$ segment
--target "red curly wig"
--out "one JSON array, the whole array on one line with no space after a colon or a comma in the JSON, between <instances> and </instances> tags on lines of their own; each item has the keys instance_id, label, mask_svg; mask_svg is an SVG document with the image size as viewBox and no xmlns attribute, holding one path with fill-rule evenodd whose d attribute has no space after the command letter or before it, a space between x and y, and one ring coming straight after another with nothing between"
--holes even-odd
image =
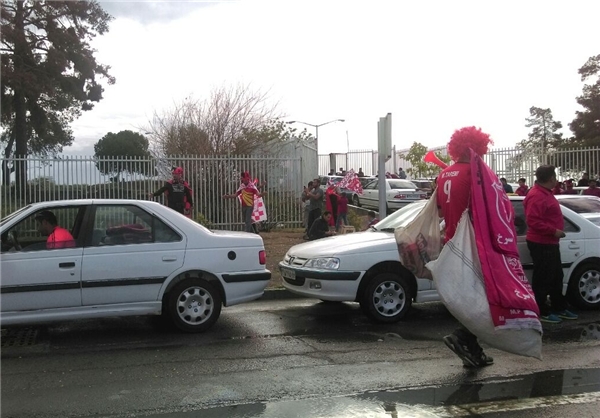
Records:
<instances>
[{"instance_id":1,"label":"red curly wig","mask_svg":"<svg viewBox=\"0 0 600 418\"><path fill-rule=\"evenodd\" d=\"M488 152L488 145L493 145L493 142L488 134L481 131L481 129L473 126L469 127L465 127L454 132L447 146L448 153L453 160L457 161L461 159L469 159L469 147L477 154L482 156Z\"/></svg>"}]
</instances>

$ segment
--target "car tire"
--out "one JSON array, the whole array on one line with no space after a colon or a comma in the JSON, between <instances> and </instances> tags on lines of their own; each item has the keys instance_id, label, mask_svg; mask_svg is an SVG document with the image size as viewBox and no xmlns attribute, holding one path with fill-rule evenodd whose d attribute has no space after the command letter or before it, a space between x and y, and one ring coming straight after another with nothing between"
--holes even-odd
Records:
<instances>
[{"instance_id":1,"label":"car tire","mask_svg":"<svg viewBox=\"0 0 600 418\"><path fill-rule=\"evenodd\" d=\"M371 319L377 322L386 323L393 323L402 319L409 310L411 306L413 297L409 283L405 278L397 274L384 272L386 273L379 273L370 280L363 293L360 304L365 314Z\"/></svg>"},{"instance_id":2,"label":"car tire","mask_svg":"<svg viewBox=\"0 0 600 418\"><path fill-rule=\"evenodd\" d=\"M578 266L570 277L567 295L570 303L582 309L600 309L600 264L595 262L589 262Z\"/></svg>"},{"instance_id":3,"label":"car tire","mask_svg":"<svg viewBox=\"0 0 600 418\"><path fill-rule=\"evenodd\" d=\"M360 201L358 195L354 195L352 199L352 202L354 206L360 207L361 205L360 206Z\"/></svg>"},{"instance_id":4,"label":"car tire","mask_svg":"<svg viewBox=\"0 0 600 418\"><path fill-rule=\"evenodd\" d=\"M202 279L196 278L191 278L183 281L174 286L169 293L167 303L167 313L175 327L184 332L193 333L203 332L210 328L217 320L220 315L222 304L221 296L215 286Z\"/></svg>"}]
</instances>

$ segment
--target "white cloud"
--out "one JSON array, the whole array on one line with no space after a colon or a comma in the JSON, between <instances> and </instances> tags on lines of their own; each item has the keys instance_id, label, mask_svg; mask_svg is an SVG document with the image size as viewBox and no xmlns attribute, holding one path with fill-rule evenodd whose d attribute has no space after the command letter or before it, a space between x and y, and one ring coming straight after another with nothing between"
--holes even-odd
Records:
<instances>
[{"instance_id":1,"label":"white cloud","mask_svg":"<svg viewBox=\"0 0 600 418\"><path fill-rule=\"evenodd\" d=\"M597 18L600 14L600 2L588 1L558 2L526 1L483 2L451 1L392 2L290 1L251 1L211 3L210 7L182 8L186 12L161 19L137 21L124 17L116 17L109 33L96 41L99 61L112 66L118 83L107 87L104 100L74 124L78 147L82 149L108 132L139 127L147 121L155 110L163 109L189 95L201 99L212 87L244 82L271 92L289 118L316 124L343 117L347 122L327 125L319 130L321 153L346 151L346 130L353 149L376 148L376 126L379 118L389 112L393 113L393 141L398 148L407 148L414 140L433 146L444 144L456 128L475 124L490 133L498 146L511 146L526 136L525 120L530 106L551 107L555 118L567 127L578 107L575 100L582 87L577 70L590 56L598 54Z\"/></svg>"}]
</instances>

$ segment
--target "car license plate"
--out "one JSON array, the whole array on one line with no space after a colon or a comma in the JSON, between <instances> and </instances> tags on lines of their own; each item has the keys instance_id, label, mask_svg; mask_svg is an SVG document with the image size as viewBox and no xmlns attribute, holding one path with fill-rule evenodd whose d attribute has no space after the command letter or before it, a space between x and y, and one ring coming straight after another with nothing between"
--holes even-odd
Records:
<instances>
[{"instance_id":1,"label":"car license plate","mask_svg":"<svg viewBox=\"0 0 600 418\"><path fill-rule=\"evenodd\" d=\"M295 280L295 271L289 269L283 268L280 269L282 277L285 278L293 280Z\"/></svg>"}]
</instances>

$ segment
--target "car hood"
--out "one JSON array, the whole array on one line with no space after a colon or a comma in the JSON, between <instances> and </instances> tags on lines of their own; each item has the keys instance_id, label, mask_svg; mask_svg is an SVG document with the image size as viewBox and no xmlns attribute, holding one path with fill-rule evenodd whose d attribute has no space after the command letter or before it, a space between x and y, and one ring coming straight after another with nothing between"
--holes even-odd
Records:
<instances>
[{"instance_id":1,"label":"car hood","mask_svg":"<svg viewBox=\"0 0 600 418\"><path fill-rule=\"evenodd\" d=\"M367 252L376 252L380 251L380 246L378 243L382 246L389 245L390 240L394 241L394 234L389 232L373 231L364 231L320 239L313 241L296 245L291 248L287 253L296 257L309 258L329 256L333 256L341 254L364 254Z\"/></svg>"}]
</instances>

